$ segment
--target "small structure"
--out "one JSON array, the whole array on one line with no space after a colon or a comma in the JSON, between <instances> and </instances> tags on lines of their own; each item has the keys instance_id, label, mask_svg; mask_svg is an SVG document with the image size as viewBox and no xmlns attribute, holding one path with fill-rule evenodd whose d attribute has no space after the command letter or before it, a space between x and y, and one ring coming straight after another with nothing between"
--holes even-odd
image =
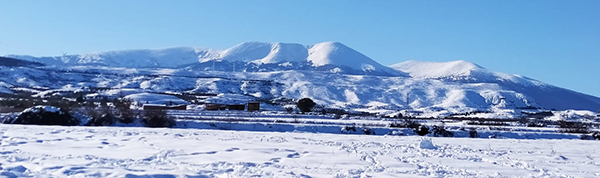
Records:
<instances>
[{"instance_id":1,"label":"small structure","mask_svg":"<svg viewBox=\"0 0 600 178\"><path fill-rule=\"evenodd\" d=\"M258 101L248 101L248 109L246 110L251 111L259 111L260 109L260 102Z\"/></svg>"},{"instance_id":2,"label":"small structure","mask_svg":"<svg viewBox=\"0 0 600 178\"><path fill-rule=\"evenodd\" d=\"M185 110L187 109L187 105L178 105L168 106L164 105L150 104L144 104L143 106L143 110Z\"/></svg>"},{"instance_id":3,"label":"small structure","mask_svg":"<svg viewBox=\"0 0 600 178\"><path fill-rule=\"evenodd\" d=\"M226 105L226 108L229 110L243 110L241 111L245 110L246 106L243 104L235 104L233 105Z\"/></svg>"},{"instance_id":4,"label":"small structure","mask_svg":"<svg viewBox=\"0 0 600 178\"><path fill-rule=\"evenodd\" d=\"M226 105L218 104L206 104L206 106L205 110L222 110L226 109Z\"/></svg>"}]
</instances>

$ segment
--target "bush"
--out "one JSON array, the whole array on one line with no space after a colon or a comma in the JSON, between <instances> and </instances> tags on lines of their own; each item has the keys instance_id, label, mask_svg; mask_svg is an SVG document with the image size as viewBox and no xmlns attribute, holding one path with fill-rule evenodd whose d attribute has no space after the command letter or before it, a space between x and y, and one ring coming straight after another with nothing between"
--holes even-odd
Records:
<instances>
[{"instance_id":1,"label":"bush","mask_svg":"<svg viewBox=\"0 0 600 178\"><path fill-rule=\"evenodd\" d=\"M87 124L84 125L88 126L108 126L113 125L116 123L117 119L115 116L109 113L107 113L100 116L92 116L91 120L89 120Z\"/></svg>"},{"instance_id":2,"label":"bush","mask_svg":"<svg viewBox=\"0 0 600 178\"><path fill-rule=\"evenodd\" d=\"M416 129L415 128L414 132L421 136L427 135L429 132L430 134L429 129L427 126L422 125L420 126Z\"/></svg>"},{"instance_id":3,"label":"bush","mask_svg":"<svg viewBox=\"0 0 600 178\"><path fill-rule=\"evenodd\" d=\"M559 131L565 133L590 133L588 125L584 124L585 123L569 121L562 120L558 122L559 126Z\"/></svg>"},{"instance_id":4,"label":"bush","mask_svg":"<svg viewBox=\"0 0 600 178\"><path fill-rule=\"evenodd\" d=\"M316 104L317 103L314 103L312 99L308 98L303 98L298 101L297 106L300 110L300 111L305 112L310 112L312 109Z\"/></svg>"},{"instance_id":5,"label":"bush","mask_svg":"<svg viewBox=\"0 0 600 178\"><path fill-rule=\"evenodd\" d=\"M546 127L547 123L548 122L542 119L533 119L521 118L523 119L519 120L519 123L524 125L528 127Z\"/></svg>"},{"instance_id":6,"label":"bush","mask_svg":"<svg viewBox=\"0 0 600 178\"><path fill-rule=\"evenodd\" d=\"M592 135L592 137L598 140L600 140L600 132L594 132Z\"/></svg>"},{"instance_id":7,"label":"bush","mask_svg":"<svg viewBox=\"0 0 600 178\"><path fill-rule=\"evenodd\" d=\"M173 117L168 116L167 112L164 110L151 110L149 111L145 111L144 113L144 117L142 121L146 127L172 127L176 125L176 123Z\"/></svg>"},{"instance_id":8,"label":"bush","mask_svg":"<svg viewBox=\"0 0 600 178\"><path fill-rule=\"evenodd\" d=\"M372 130L368 128L364 128L363 130L366 135L375 135L375 132Z\"/></svg>"},{"instance_id":9,"label":"bush","mask_svg":"<svg viewBox=\"0 0 600 178\"><path fill-rule=\"evenodd\" d=\"M119 117L119 121L123 123L131 123L135 120L136 116L136 113L131 109L132 101L127 99L115 99L113 102L114 105L117 113L116 113Z\"/></svg>"},{"instance_id":10,"label":"bush","mask_svg":"<svg viewBox=\"0 0 600 178\"><path fill-rule=\"evenodd\" d=\"M454 137L454 134L452 132L448 131L442 126L433 126L433 133L435 137L441 136L444 137Z\"/></svg>"},{"instance_id":11,"label":"bush","mask_svg":"<svg viewBox=\"0 0 600 178\"><path fill-rule=\"evenodd\" d=\"M418 127L422 125L421 124L411 119L405 118L401 121L397 121L393 123L391 123L389 127L406 128L410 128L415 129L420 128Z\"/></svg>"},{"instance_id":12,"label":"bush","mask_svg":"<svg viewBox=\"0 0 600 178\"><path fill-rule=\"evenodd\" d=\"M283 109L285 109L288 114L289 114L293 113L294 109L293 107L286 107Z\"/></svg>"},{"instance_id":13,"label":"bush","mask_svg":"<svg viewBox=\"0 0 600 178\"><path fill-rule=\"evenodd\" d=\"M469 131L469 137L472 138L479 138L478 132L477 132L475 128L471 128Z\"/></svg>"},{"instance_id":14,"label":"bush","mask_svg":"<svg viewBox=\"0 0 600 178\"><path fill-rule=\"evenodd\" d=\"M364 126L360 127L354 126L346 126L341 129L341 133L348 134L350 134L361 133L361 132L367 135L375 135L376 133L371 129L367 128Z\"/></svg>"},{"instance_id":15,"label":"bush","mask_svg":"<svg viewBox=\"0 0 600 178\"><path fill-rule=\"evenodd\" d=\"M346 127L342 128L341 132L344 133L352 133L349 131L356 132L356 130L357 130L355 126L344 126Z\"/></svg>"},{"instance_id":16,"label":"bush","mask_svg":"<svg viewBox=\"0 0 600 178\"><path fill-rule=\"evenodd\" d=\"M52 106L45 106L40 105L32 107L26 109L17 116L16 118L4 121L4 123L13 124L21 124L42 125L51 125L72 126L79 125L79 121L75 118L68 112Z\"/></svg>"}]
</instances>

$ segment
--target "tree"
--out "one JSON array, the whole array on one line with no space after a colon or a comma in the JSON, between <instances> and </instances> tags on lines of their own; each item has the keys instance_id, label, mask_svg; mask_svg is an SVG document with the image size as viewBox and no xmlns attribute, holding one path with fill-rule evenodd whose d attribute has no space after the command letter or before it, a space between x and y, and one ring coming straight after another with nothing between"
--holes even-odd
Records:
<instances>
[{"instance_id":1,"label":"tree","mask_svg":"<svg viewBox=\"0 0 600 178\"><path fill-rule=\"evenodd\" d=\"M176 126L176 122L174 118L168 115L166 111L164 110L147 110L149 111L144 111L144 117L142 121L145 125L147 127L172 127Z\"/></svg>"},{"instance_id":2,"label":"tree","mask_svg":"<svg viewBox=\"0 0 600 178\"><path fill-rule=\"evenodd\" d=\"M316 104L317 103L314 103L312 99L308 98L303 98L298 101L297 106L302 112L310 112L312 109Z\"/></svg>"},{"instance_id":3,"label":"tree","mask_svg":"<svg viewBox=\"0 0 600 178\"><path fill-rule=\"evenodd\" d=\"M101 100L100 102L100 106L103 107L108 107L107 102L108 104L108 99L105 95Z\"/></svg>"},{"instance_id":4,"label":"tree","mask_svg":"<svg viewBox=\"0 0 600 178\"><path fill-rule=\"evenodd\" d=\"M80 103L84 103L85 101L85 97L84 99L83 95L79 95L76 99L77 102Z\"/></svg>"},{"instance_id":5,"label":"tree","mask_svg":"<svg viewBox=\"0 0 600 178\"><path fill-rule=\"evenodd\" d=\"M429 132L430 134L429 129L427 126L420 125L422 126L420 126L416 129L415 130L414 132L421 136L427 135Z\"/></svg>"},{"instance_id":6,"label":"tree","mask_svg":"<svg viewBox=\"0 0 600 178\"><path fill-rule=\"evenodd\" d=\"M75 118L66 110L51 106L41 106L39 105L26 109L18 115L15 119L11 120L5 120L4 123L11 124L19 124L40 125L53 125L70 126L74 126L79 125L79 120Z\"/></svg>"}]
</instances>

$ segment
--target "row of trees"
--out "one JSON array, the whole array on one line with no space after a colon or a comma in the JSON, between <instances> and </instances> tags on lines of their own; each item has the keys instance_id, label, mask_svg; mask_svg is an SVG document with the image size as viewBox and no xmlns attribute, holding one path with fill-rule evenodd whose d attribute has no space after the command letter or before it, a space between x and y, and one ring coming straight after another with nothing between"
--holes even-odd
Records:
<instances>
[{"instance_id":1,"label":"row of trees","mask_svg":"<svg viewBox=\"0 0 600 178\"><path fill-rule=\"evenodd\" d=\"M129 124L133 123L137 121L148 127L172 127L176 125L175 120L163 110L141 110L131 109L132 101L125 99L116 99L111 102L104 100L100 102L91 102L89 101L81 102L65 100L60 100L48 102L44 102L31 99L33 100L11 100L10 103L17 104L13 106L26 107L32 109L19 109L25 111L20 113L16 118L4 118L2 123L21 124L48 125L54 125L73 126L77 125L94 126L110 126L118 123ZM47 111L39 108L43 108L47 106L52 106L57 109L51 111ZM59 110L61 112L53 112Z\"/></svg>"}]
</instances>

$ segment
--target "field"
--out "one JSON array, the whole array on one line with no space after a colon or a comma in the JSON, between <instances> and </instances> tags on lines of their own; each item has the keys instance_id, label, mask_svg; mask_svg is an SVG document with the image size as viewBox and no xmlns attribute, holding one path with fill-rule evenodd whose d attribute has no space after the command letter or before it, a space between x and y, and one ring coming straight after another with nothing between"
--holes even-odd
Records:
<instances>
[{"instance_id":1,"label":"field","mask_svg":"<svg viewBox=\"0 0 600 178\"><path fill-rule=\"evenodd\" d=\"M350 134L334 134L293 131L286 132L230 131L222 130L119 127L73 127L12 125L0 124L0 175L7 177L64 177L68 176L81 177L591 177L600 176L600 141L569 139L508 139L452 138L412 136L381 136ZM433 146L427 144L427 140L431 140Z\"/></svg>"}]
</instances>

